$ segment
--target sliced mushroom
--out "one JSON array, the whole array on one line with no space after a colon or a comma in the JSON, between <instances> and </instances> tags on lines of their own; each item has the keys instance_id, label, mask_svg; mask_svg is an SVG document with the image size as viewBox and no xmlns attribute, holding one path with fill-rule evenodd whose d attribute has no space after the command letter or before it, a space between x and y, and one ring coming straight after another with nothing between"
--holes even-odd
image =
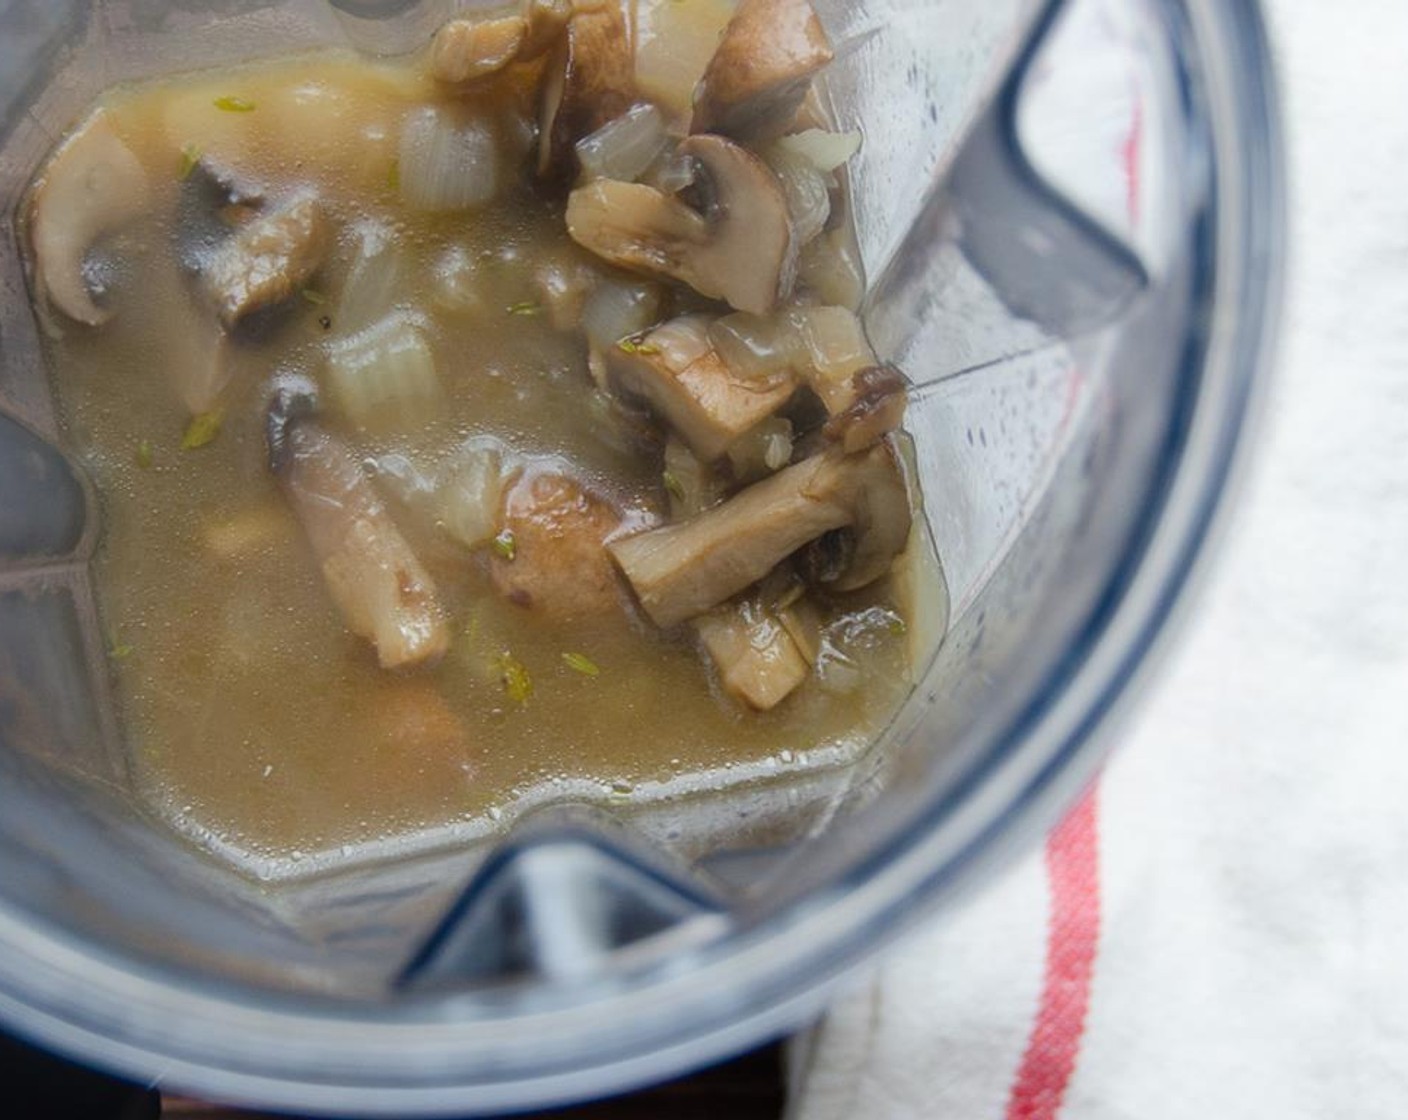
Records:
<instances>
[{"instance_id":1,"label":"sliced mushroom","mask_svg":"<svg viewBox=\"0 0 1408 1120\"><path fill-rule=\"evenodd\" d=\"M383 668L402 668L439 659L449 645L449 629L432 579L417 559L349 448L316 422L312 397L282 389L272 400L267 417L268 461L308 538L331 595L350 630L373 643Z\"/></svg>"},{"instance_id":2,"label":"sliced mushroom","mask_svg":"<svg viewBox=\"0 0 1408 1120\"><path fill-rule=\"evenodd\" d=\"M561 38L573 13L573 0L526 0L527 35L519 51L519 59L525 61L539 57L553 47Z\"/></svg>"},{"instance_id":3,"label":"sliced mushroom","mask_svg":"<svg viewBox=\"0 0 1408 1120\"><path fill-rule=\"evenodd\" d=\"M692 188L702 203L698 212L653 187L600 180L572 192L567 207L568 232L578 243L612 263L631 269L661 272L686 283L707 297L724 300L737 309L765 315L791 292L796 276L797 249L785 197L776 177L761 160L732 142L716 136L691 136L677 150L696 169Z\"/></svg>"},{"instance_id":4,"label":"sliced mushroom","mask_svg":"<svg viewBox=\"0 0 1408 1120\"><path fill-rule=\"evenodd\" d=\"M711 232L702 216L678 200L654 188L641 184L599 179L570 193L566 211L567 231L577 243L611 263L635 271L655 272L682 279L690 272L689 259L709 242Z\"/></svg>"},{"instance_id":5,"label":"sliced mushroom","mask_svg":"<svg viewBox=\"0 0 1408 1120\"><path fill-rule=\"evenodd\" d=\"M568 176L575 170L575 143L626 110L634 99L633 56L624 12L618 0L578 0L554 54L549 58L539 106L539 174L545 177Z\"/></svg>"},{"instance_id":6,"label":"sliced mushroom","mask_svg":"<svg viewBox=\"0 0 1408 1120\"><path fill-rule=\"evenodd\" d=\"M878 578L906 542L911 522L907 489L893 450L884 442L850 457L833 448L789 467L692 519L610 542L607 547L650 617L660 626L670 626L699 615L759 580L794 551L830 530L850 526L855 540L854 565L833 583L839 589L853 589Z\"/></svg>"},{"instance_id":7,"label":"sliced mushroom","mask_svg":"<svg viewBox=\"0 0 1408 1120\"><path fill-rule=\"evenodd\" d=\"M826 438L839 444L846 453L854 453L876 442L901 425L907 402L907 382L897 367L889 364L868 367L854 374L849 383L853 398L846 407L832 416L822 430Z\"/></svg>"},{"instance_id":8,"label":"sliced mushroom","mask_svg":"<svg viewBox=\"0 0 1408 1120\"><path fill-rule=\"evenodd\" d=\"M529 469L508 491L504 498L503 531L490 560L490 574L496 590L510 602L541 617L563 622L618 613L622 606L622 589L606 549L606 539L623 528L624 516L610 501L563 472Z\"/></svg>"},{"instance_id":9,"label":"sliced mushroom","mask_svg":"<svg viewBox=\"0 0 1408 1120\"><path fill-rule=\"evenodd\" d=\"M655 328L638 340L613 346L606 353L608 383L629 396L643 399L673 427L695 453L707 462L718 458L743 436L787 402L796 386L789 374L754 380L740 377L724 363L708 339L709 317L693 315L679 318Z\"/></svg>"},{"instance_id":10,"label":"sliced mushroom","mask_svg":"<svg viewBox=\"0 0 1408 1120\"><path fill-rule=\"evenodd\" d=\"M475 18L454 19L441 26L434 38L431 50L430 65L432 77L444 83L457 85L469 83L501 70L518 56L528 34L528 21L520 14L499 12Z\"/></svg>"},{"instance_id":11,"label":"sliced mushroom","mask_svg":"<svg viewBox=\"0 0 1408 1120\"><path fill-rule=\"evenodd\" d=\"M46 301L72 319L95 327L109 320L112 312L96 304L84 275L85 257L98 241L142 215L149 201L149 178L134 154L117 136L107 115L101 110L57 150L34 189L30 213L36 287Z\"/></svg>"},{"instance_id":12,"label":"sliced mushroom","mask_svg":"<svg viewBox=\"0 0 1408 1120\"><path fill-rule=\"evenodd\" d=\"M741 0L695 92L692 132L714 132L749 139L773 137L786 131L806 96L813 76L834 57L829 40L808 0Z\"/></svg>"},{"instance_id":13,"label":"sliced mushroom","mask_svg":"<svg viewBox=\"0 0 1408 1120\"><path fill-rule=\"evenodd\" d=\"M310 195L301 196L269 215L256 218L225 240L208 258L202 272L202 286L221 321L228 329L252 312L278 304L299 290L321 266L331 243L330 230L320 202Z\"/></svg>"},{"instance_id":14,"label":"sliced mushroom","mask_svg":"<svg viewBox=\"0 0 1408 1120\"><path fill-rule=\"evenodd\" d=\"M763 605L755 595L740 601L726 604L700 616L692 621L703 649L715 665L720 683L726 693L757 711L772 710L809 677L812 662L806 657L780 616Z\"/></svg>"}]
</instances>

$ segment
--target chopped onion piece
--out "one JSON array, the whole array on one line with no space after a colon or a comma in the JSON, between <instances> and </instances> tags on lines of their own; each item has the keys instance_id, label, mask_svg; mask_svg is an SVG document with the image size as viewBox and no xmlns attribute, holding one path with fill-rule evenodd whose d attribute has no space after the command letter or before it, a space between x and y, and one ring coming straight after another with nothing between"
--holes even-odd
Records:
<instances>
[{"instance_id":1,"label":"chopped onion piece","mask_svg":"<svg viewBox=\"0 0 1408 1120\"><path fill-rule=\"evenodd\" d=\"M737 480L744 483L751 483L779 470L790 462L793 449L793 431L791 423L784 418L773 416L761 422L730 446L727 455Z\"/></svg>"},{"instance_id":2,"label":"chopped onion piece","mask_svg":"<svg viewBox=\"0 0 1408 1120\"><path fill-rule=\"evenodd\" d=\"M463 246L455 245L445 250L432 266L432 297L437 307L454 315L481 311L485 304L478 261Z\"/></svg>"},{"instance_id":3,"label":"chopped onion piece","mask_svg":"<svg viewBox=\"0 0 1408 1120\"><path fill-rule=\"evenodd\" d=\"M800 340L794 324L786 315L760 316L745 312L734 312L717 320L708 327L709 341L731 371L748 380L765 380L795 367L800 353Z\"/></svg>"},{"instance_id":4,"label":"chopped onion piece","mask_svg":"<svg viewBox=\"0 0 1408 1120\"><path fill-rule=\"evenodd\" d=\"M678 436L671 435L666 441L664 452L663 484L667 494L671 519L677 521L691 517L719 503L725 497L725 491L712 466L701 461Z\"/></svg>"},{"instance_id":5,"label":"chopped onion piece","mask_svg":"<svg viewBox=\"0 0 1408 1120\"><path fill-rule=\"evenodd\" d=\"M843 307L855 312L859 309L864 293L864 278L858 254L847 238L845 229L836 229L822 234L803 247L799 259L798 276L799 286L810 292L823 303Z\"/></svg>"},{"instance_id":6,"label":"chopped onion piece","mask_svg":"<svg viewBox=\"0 0 1408 1120\"><path fill-rule=\"evenodd\" d=\"M860 322L852 312L842 307L810 307L790 310L786 316L795 326L803 345L808 369L823 382L839 384L849 379L852 374L875 363L876 359L866 339Z\"/></svg>"},{"instance_id":7,"label":"chopped onion piece","mask_svg":"<svg viewBox=\"0 0 1408 1120\"><path fill-rule=\"evenodd\" d=\"M642 180L666 194L677 194L692 185L695 181L697 170L695 161L674 151L664 151L655 166L648 170Z\"/></svg>"},{"instance_id":8,"label":"chopped onion piece","mask_svg":"<svg viewBox=\"0 0 1408 1120\"><path fill-rule=\"evenodd\" d=\"M467 445L463 451L448 464L438 480L436 500L436 514L441 525L453 537L472 549L491 541L499 531L500 515L505 479L503 454L494 446Z\"/></svg>"},{"instance_id":9,"label":"chopped onion piece","mask_svg":"<svg viewBox=\"0 0 1408 1120\"><path fill-rule=\"evenodd\" d=\"M635 5L635 78L642 95L662 105L668 112L682 117L689 113L694 89L715 52L721 35L736 6L736 0L638 0Z\"/></svg>"},{"instance_id":10,"label":"chopped onion piece","mask_svg":"<svg viewBox=\"0 0 1408 1120\"><path fill-rule=\"evenodd\" d=\"M430 346L413 320L403 313L394 313L361 331L328 344L327 366L332 393L342 411L356 425L370 429L404 428L433 418L441 391Z\"/></svg>"},{"instance_id":11,"label":"chopped onion piece","mask_svg":"<svg viewBox=\"0 0 1408 1120\"><path fill-rule=\"evenodd\" d=\"M400 145L398 175L401 198L413 209L425 211L451 211L469 208L487 202L496 191L498 162L497 140L490 122L480 119L459 119L446 107L427 107L411 113L403 123Z\"/></svg>"},{"instance_id":12,"label":"chopped onion piece","mask_svg":"<svg viewBox=\"0 0 1408 1120\"><path fill-rule=\"evenodd\" d=\"M361 330L394 311L406 279L406 262L400 239L390 227L381 222L365 221L357 224L352 232L356 242L355 254L342 289L334 321L339 333L348 334Z\"/></svg>"},{"instance_id":13,"label":"chopped onion piece","mask_svg":"<svg viewBox=\"0 0 1408 1120\"><path fill-rule=\"evenodd\" d=\"M857 130L840 133L830 132L818 129L808 129L801 132L779 138L776 142L777 146L795 156L804 159L819 172L830 173L844 164L860 149L863 135Z\"/></svg>"},{"instance_id":14,"label":"chopped onion piece","mask_svg":"<svg viewBox=\"0 0 1408 1120\"><path fill-rule=\"evenodd\" d=\"M586 178L603 178L634 182L661 156L668 144L664 120L658 108L641 102L576 143L576 151Z\"/></svg>"},{"instance_id":15,"label":"chopped onion piece","mask_svg":"<svg viewBox=\"0 0 1408 1120\"><path fill-rule=\"evenodd\" d=\"M605 280L600 283L586 301L581 316L581 324L590 342L603 349L614 345L621 340L640 333L660 320L664 295L659 285L648 281L627 281Z\"/></svg>"},{"instance_id":16,"label":"chopped onion piece","mask_svg":"<svg viewBox=\"0 0 1408 1120\"><path fill-rule=\"evenodd\" d=\"M776 176L783 189L798 245L805 245L823 231L830 215L830 193L827 178L806 159L782 147L780 143L763 151L763 158Z\"/></svg>"}]
</instances>

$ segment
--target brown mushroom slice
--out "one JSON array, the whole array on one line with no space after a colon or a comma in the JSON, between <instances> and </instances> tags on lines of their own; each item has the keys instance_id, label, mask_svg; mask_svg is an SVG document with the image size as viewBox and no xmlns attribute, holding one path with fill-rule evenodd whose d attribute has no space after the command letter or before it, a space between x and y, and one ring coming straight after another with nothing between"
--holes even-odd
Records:
<instances>
[{"instance_id":1,"label":"brown mushroom slice","mask_svg":"<svg viewBox=\"0 0 1408 1120\"><path fill-rule=\"evenodd\" d=\"M691 519L610 542L607 547L651 619L664 628L693 618L758 581L793 552L831 530L849 526L853 531L855 566L837 579L836 588L853 589L878 578L908 538L911 521L907 488L894 452L887 443L879 443L858 455L848 456L833 448L793 465Z\"/></svg>"},{"instance_id":2,"label":"brown mushroom slice","mask_svg":"<svg viewBox=\"0 0 1408 1120\"><path fill-rule=\"evenodd\" d=\"M439 659L449 645L449 629L432 579L415 556L349 448L315 422L312 397L282 389L273 399L266 417L269 464L304 529L332 597L350 631L372 642L383 668L402 668Z\"/></svg>"},{"instance_id":3,"label":"brown mushroom slice","mask_svg":"<svg viewBox=\"0 0 1408 1120\"><path fill-rule=\"evenodd\" d=\"M202 271L203 289L223 324L229 328L252 312L278 304L298 291L320 267L330 247L331 235L321 204L311 195L302 195L273 213L251 220L226 240L211 254Z\"/></svg>"},{"instance_id":4,"label":"brown mushroom slice","mask_svg":"<svg viewBox=\"0 0 1408 1120\"><path fill-rule=\"evenodd\" d=\"M733 308L765 315L790 294L795 283L798 248L785 193L776 176L762 160L737 144L718 136L691 136L680 144L676 154L693 161L695 173L692 189L702 198L702 211L711 231L707 244L691 255L692 277L680 277L708 297L725 299Z\"/></svg>"},{"instance_id":5,"label":"brown mushroom slice","mask_svg":"<svg viewBox=\"0 0 1408 1120\"><path fill-rule=\"evenodd\" d=\"M499 12L474 18L453 19L442 25L435 35L431 49L430 72L437 81L452 85L466 84L500 71L518 56L528 35L528 21L520 14Z\"/></svg>"},{"instance_id":6,"label":"brown mushroom slice","mask_svg":"<svg viewBox=\"0 0 1408 1120\"><path fill-rule=\"evenodd\" d=\"M775 707L807 679L812 665L779 615L769 609L754 595L716 608L692 620L702 648L715 665L720 684L726 693L755 710L768 711Z\"/></svg>"},{"instance_id":7,"label":"brown mushroom slice","mask_svg":"<svg viewBox=\"0 0 1408 1120\"><path fill-rule=\"evenodd\" d=\"M602 180L572 191L567 209L568 232L578 243L612 263L630 269L660 272L687 283L705 297L724 300L737 309L766 315L791 292L796 276L797 250L785 197L776 177L761 160L736 144L717 136L693 136L680 145L677 153L695 167L693 188L703 204L698 212L653 187Z\"/></svg>"},{"instance_id":8,"label":"brown mushroom slice","mask_svg":"<svg viewBox=\"0 0 1408 1120\"><path fill-rule=\"evenodd\" d=\"M883 364L866 368L852 375L849 383L852 395L850 403L827 422L823 428L824 437L839 444L846 453L854 453L878 441L901 426L907 403L907 381L896 366Z\"/></svg>"},{"instance_id":9,"label":"brown mushroom slice","mask_svg":"<svg viewBox=\"0 0 1408 1120\"><path fill-rule=\"evenodd\" d=\"M788 374L757 381L740 377L724 363L708 339L709 318L702 315L683 316L653 329L637 341L611 347L606 352L608 383L630 396L644 400L667 421L696 454L708 462L720 457L741 437L784 405L795 390L795 383Z\"/></svg>"},{"instance_id":10,"label":"brown mushroom slice","mask_svg":"<svg viewBox=\"0 0 1408 1120\"><path fill-rule=\"evenodd\" d=\"M567 230L574 241L612 264L635 271L656 272L684 280L689 257L708 242L711 232L702 216L678 200L650 186L611 180L598 180L571 192L566 209Z\"/></svg>"},{"instance_id":11,"label":"brown mushroom slice","mask_svg":"<svg viewBox=\"0 0 1408 1120\"><path fill-rule=\"evenodd\" d=\"M741 0L694 93L692 132L715 132L748 139L768 138L786 131L806 96L813 76L834 57L829 40L808 0Z\"/></svg>"},{"instance_id":12,"label":"brown mushroom slice","mask_svg":"<svg viewBox=\"0 0 1408 1120\"><path fill-rule=\"evenodd\" d=\"M526 61L538 58L559 42L573 13L573 0L527 0L525 12L527 23L527 34L518 54L519 60Z\"/></svg>"},{"instance_id":13,"label":"brown mushroom slice","mask_svg":"<svg viewBox=\"0 0 1408 1120\"><path fill-rule=\"evenodd\" d=\"M538 616L559 622L574 621L621 612L623 602L621 585L606 550L606 539L623 528L623 513L607 499L566 474L550 470L528 470L509 488L504 499L502 529L490 558L490 575L497 592L510 602Z\"/></svg>"},{"instance_id":14,"label":"brown mushroom slice","mask_svg":"<svg viewBox=\"0 0 1408 1120\"><path fill-rule=\"evenodd\" d=\"M577 0L563 36L548 64L539 105L539 144L538 173L546 177L570 174L574 168L575 143L625 111L634 99L633 57L625 15L619 0Z\"/></svg>"},{"instance_id":15,"label":"brown mushroom slice","mask_svg":"<svg viewBox=\"0 0 1408 1120\"><path fill-rule=\"evenodd\" d=\"M35 284L43 299L73 320L95 327L111 318L111 311L96 304L83 273L86 254L99 240L130 223L144 212L149 202L149 178L137 158L117 136L106 113L101 110L63 144L49 162L35 188L30 208L30 232L34 253Z\"/></svg>"}]
</instances>

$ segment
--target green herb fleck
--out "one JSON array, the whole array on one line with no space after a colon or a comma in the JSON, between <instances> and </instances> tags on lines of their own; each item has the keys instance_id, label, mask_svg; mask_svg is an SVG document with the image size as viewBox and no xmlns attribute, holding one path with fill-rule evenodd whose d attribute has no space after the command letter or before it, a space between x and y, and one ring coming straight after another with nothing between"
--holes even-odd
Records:
<instances>
[{"instance_id":1,"label":"green herb fleck","mask_svg":"<svg viewBox=\"0 0 1408 1120\"><path fill-rule=\"evenodd\" d=\"M515 315L528 316L536 316L542 312L542 306L538 303L534 301L522 301L508 306L507 313Z\"/></svg>"},{"instance_id":2,"label":"green herb fleck","mask_svg":"<svg viewBox=\"0 0 1408 1120\"><path fill-rule=\"evenodd\" d=\"M392 191L399 191L401 181L399 159L394 157L390 162L387 173L386 182L387 188Z\"/></svg>"},{"instance_id":3,"label":"green herb fleck","mask_svg":"<svg viewBox=\"0 0 1408 1120\"><path fill-rule=\"evenodd\" d=\"M253 101L238 96L228 95L215 98L213 102L214 106L221 111L242 113L255 111L256 106Z\"/></svg>"},{"instance_id":4,"label":"green herb fleck","mask_svg":"<svg viewBox=\"0 0 1408 1120\"><path fill-rule=\"evenodd\" d=\"M498 655L497 664L504 689L509 698L519 704L525 704L532 695L534 690L532 679L525 665L508 651L503 651Z\"/></svg>"},{"instance_id":5,"label":"green herb fleck","mask_svg":"<svg viewBox=\"0 0 1408 1120\"><path fill-rule=\"evenodd\" d=\"M901 636L907 633L907 625L904 619L897 614L892 613L887 622L887 629L890 634L894 636Z\"/></svg>"},{"instance_id":6,"label":"green herb fleck","mask_svg":"<svg viewBox=\"0 0 1408 1120\"><path fill-rule=\"evenodd\" d=\"M563 661L570 669L585 676L594 677L598 676L602 670L591 659L581 653L567 652L561 655Z\"/></svg>"},{"instance_id":7,"label":"green herb fleck","mask_svg":"<svg viewBox=\"0 0 1408 1120\"><path fill-rule=\"evenodd\" d=\"M128 643L119 642L115 642L111 647L109 651L111 657L116 660L123 660L130 656L134 651L134 646Z\"/></svg>"},{"instance_id":8,"label":"green herb fleck","mask_svg":"<svg viewBox=\"0 0 1408 1120\"><path fill-rule=\"evenodd\" d=\"M643 342L638 339L628 337L620 340L616 344L619 349L628 354L639 355L651 355L660 353L659 347L647 342Z\"/></svg>"},{"instance_id":9,"label":"green herb fleck","mask_svg":"<svg viewBox=\"0 0 1408 1120\"><path fill-rule=\"evenodd\" d=\"M687 499L684 487L680 480L672 471L666 470L662 476L663 483L668 493L678 501L683 502Z\"/></svg>"},{"instance_id":10,"label":"green herb fleck","mask_svg":"<svg viewBox=\"0 0 1408 1120\"><path fill-rule=\"evenodd\" d=\"M300 293L303 299L309 303L316 306L321 306L327 303L327 297L314 289L308 288L303 288Z\"/></svg>"},{"instance_id":11,"label":"green herb fleck","mask_svg":"<svg viewBox=\"0 0 1408 1120\"><path fill-rule=\"evenodd\" d=\"M202 158L203 153L200 147L194 143L187 143L181 148L178 170L178 179L183 180L188 178Z\"/></svg>"},{"instance_id":12,"label":"green herb fleck","mask_svg":"<svg viewBox=\"0 0 1408 1120\"><path fill-rule=\"evenodd\" d=\"M195 415L186 428L181 441L181 450L192 450L202 448L215 440L221 431L222 413L217 409Z\"/></svg>"},{"instance_id":13,"label":"green herb fleck","mask_svg":"<svg viewBox=\"0 0 1408 1120\"><path fill-rule=\"evenodd\" d=\"M137 443L134 455L134 462L137 467L144 470L150 469L154 463L154 454L152 445L149 440L143 439Z\"/></svg>"},{"instance_id":14,"label":"green herb fleck","mask_svg":"<svg viewBox=\"0 0 1408 1120\"><path fill-rule=\"evenodd\" d=\"M505 529L492 539L491 545L496 553L503 559L510 562L515 559L517 549L515 536L511 530Z\"/></svg>"}]
</instances>

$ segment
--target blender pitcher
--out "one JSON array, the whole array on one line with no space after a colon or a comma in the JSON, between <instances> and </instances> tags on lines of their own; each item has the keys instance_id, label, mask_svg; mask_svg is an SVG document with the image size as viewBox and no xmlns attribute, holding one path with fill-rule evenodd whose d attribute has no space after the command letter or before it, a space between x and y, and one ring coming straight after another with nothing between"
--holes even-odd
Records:
<instances>
[{"instance_id":1,"label":"blender pitcher","mask_svg":"<svg viewBox=\"0 0 1408 1120\"><path fill-rule=\"evenodd\" d=\"M405 1116L532 1109L662 1079L786 1031L820 1008L832 982L918 916L953 900L1036 834L1095 771L1102 732L1140 675L1187 583L1218 511L1266 352L1279 284L1280 160L1266 41L1253 0L820 0L815 6L838 51L822 82L839 126L865 133L850 171L853 220L870 288L862 317L875 350L912 380L908 428L924 503L917 544L927 557L912 638L916 681L880 740L740 781L725 771L687 789L643 789L627 803L571 789L504 815L278 862L184 836L143 801L117 707L89 562L102 543L102 504L66 447L25 282L15 218L22 192L49 151L101 90L115 83L330 45L390 54L417 49L454 4L406 0L20 0L0 6L0 291L0 1021L11 1030L110 1070L211 1097L288 1110Z\"/></svg>"}]
</instances>

